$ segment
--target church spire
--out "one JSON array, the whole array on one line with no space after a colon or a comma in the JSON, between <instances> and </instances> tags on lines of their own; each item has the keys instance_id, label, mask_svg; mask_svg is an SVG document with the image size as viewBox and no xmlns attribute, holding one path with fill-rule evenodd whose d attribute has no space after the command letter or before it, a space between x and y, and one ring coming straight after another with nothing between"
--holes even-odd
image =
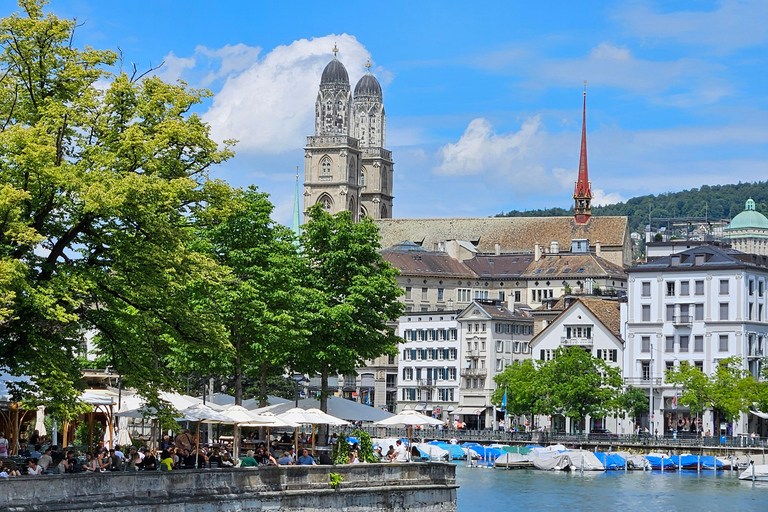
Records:
<instances>
[{"instance_id":1,"label":"church spire","mask_svg":"<svg viewBox=\"0 0 768 512\"><path fill-rule=\"evenodd\" d=\"M299 196L299 180L298 167L297 165L296 170L295 197L294 204L292 224L292 230L296 236L296 240L294 243L298 245L299 241L298 240L301 232L300 227L300 219Z\"/></svg>"},{"instance_id":2,"label":"church spire","mask_svg":"<svg viewBox=\"0 0 768 512\"><path fill-rule=\"evenodd\" d=\"M575 202L574 206L575 214L575 222L578 224L587 224L591 215L591 201L592 197L591 186L588 175L587 154L586 127L586 80L585 83L583 105L582 135L578 177L575 186L573 198Z\"/></svg>"}]
</instances>

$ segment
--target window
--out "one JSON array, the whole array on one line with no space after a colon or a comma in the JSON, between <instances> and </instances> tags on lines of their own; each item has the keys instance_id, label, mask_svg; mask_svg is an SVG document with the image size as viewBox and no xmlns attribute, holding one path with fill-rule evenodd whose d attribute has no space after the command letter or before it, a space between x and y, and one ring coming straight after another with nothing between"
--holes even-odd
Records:
<instances>
[{"instance_id":1,"label":"window","mask_svg":"<svg viewBox=\"0 0 768 512\"><path fill-rule=\"evenodd\" d=\"M679 338L679 351L682 352L686 352L686 354L689 350L689 336L687 335L681 335Z\"/></svg>"},{"instance_id":2,"label":"window","mask_svg":"<svg viewBox=\"0 0 768 512\"><path fill-rule=\"evenodd\" d=\"M758 312L756 320L759 321L763 321L763 304L759 304L758 307Z\"/></svg>"},{"instance_id":3,"label":"window","mask_svg":"<svg viewBox=\"0 0 768 512\"><path fill-rule=\"evenodd\" d=\"M694 363L694 367L702 372L704 371L703 368L703 361L695 361Z\"/></svg>"},{"instance_id":4,"label":"window","mask_svg":"<svg viewBox=\"0 0 768 512\"><path fill-rule=\"evenodd\" d=\"M649 381L651 377L650 376L650 362L642 362L641 365L641 377L643 381Z\"/></svg>"},{"instance_id":5,"label":"window","mask_svg":"<svg viewBox=\"0 0 768 512\"><path fill-rule=\"evenodd\" d=\"M704 338L702 335L698 335L694 337L694 352L703 352Z\"/></svg>"},{"instance_id":6,"label":"window","mask_svg":"<svg viewBox=\"0 0 768 512\"><path fill-rule=\"evenodd\" d=\"M413 368L403 368L403 380L413 380Z\"/></svg>"},{"instance_id":7,"label":"window","mask_svg":"<svg viewBox=\"0 0 768 512\"><path fill-rule=\"evenodd\" d=\"M457 289L457 301L460 302L470 302L470 298L471 290L469 289Z\"/></svg>"},{"instance_id":8,"label":"window","mask_svg":"<svg viewBox=\"0 0 768 512\"><path fill-rule=\"evenodd\" d=\"M412 300L412 289L409 285L405 288L406 294L405 300Z\"/></svg>"},{"instance_id":9,"label":"window","mask_svg":"<svg viewBox=\"0 0 768 512\"><path fill-rule=\"evenodd\" d=\"M759 281L758 284L758 295L759 297L763 297L764 293L764 281Z\"/></svg>"},{"instance_id":10,"label":"window","mask_svg":"<svg viewBox=\"0 0 768 512\"><path fill-rule=\"evenodd\" d=\"M437 291L437 301L439 302L443 302L444 300L444 288L438 288Z\"/></svg>"},{"instance_id":11,"label":"window","mask_svg":"<svg viewBox=\"0 0 768 512\"><path fill-rule=\"evenodd\" d=\"M688 304L681 304L680 307L680 312L681 322L685 323L690 321L690 305Z\"/></svg>"},{"instance_id":12,"label":"window","mask_svg":"<svg viewBox=\"0 0 768 512\"><path fill-rule=\"evenodd\" d=\"M486 343L487 342L483 341L481 343L481 351L485 351L486 349Z\"/></svg>"},{"instance_id":13,"label":"window","mask_svg":"<svg viewBox=\"0 0 768 512\"><path fill-rule=\"evenodd\" d=\"M645 353L649 353L651 350L650 336L643 336L641 339L641 352Z\"/></svg>"},{"instance_id":14,"label":"window","mask_svg":"<svg viewBox=\"0 0 768 512\"><path fill-rule=\"evenodd\" d=\"M751 297L752 296L754 295L755 287L755 281L751 279L750 278L748 285L748 293Z\"/></svg>"},{"instance_id":15,"label":"window","mask_svg":"<svg viewBox=\"0 0 768 512\"><path fill-rule=\"evenodd\" d=\"M719 282L719 294L721 295L725 295L729 294L729 280L725 279L721 279Z\"/></svg>"},{"instance_id":16,"label":"window","mask_svg":"<svg viewBox=\"0 0 768 512\"><path fill-rule=\"evenodd\" d=\"M704 304L695 304L694 307L694 320L704 320Z\"/></svg>"},{"instance_id":17,"label":"window","mask_svg":"<svg viewBox=\"0 0 768 512\"><path fill-rule=\"evenodd\" d=\"M641 306L642 316L642 321L646 322L650 322L651 320L651 316L650 305L643 305Z\"/></svg>"},{"instance_id":18,"label":"window","mask_svg":"<svg viewBox=\"0 0 768 512\"><path fill-rule=\"evenodd\" d=\"M673 281L670 281L666 282L666 296L675 296L675 282Z\"/></svg>"},{"instance_id":19,"label":"window","mask_svg":"<svg viewBox=\"0 0 768 512\"><path fill-rule=\"evenodd\" d=\"M360 177L360 183L359 183L361 187L365 187L365 173L362 171L361 170Z\"/></svg>"},{"instance_id":20,"label":"window","mask_svg":"<svg viewBox=\"0 0 768 512\"><path fill-rule=\"evenodd\" d=\"M672 361L666 361L665 364L665 375L674 370L674 362Z\"/></svg>"},{"instance_id":21,"label":"window","mask_svg":"<svg viewBox=\"0 0 768 512\"><path fill-rule=\"evenodd\" d=\"M704 281L702 280L699 280L695 281L695 295L704 295Z\"/></svg>"},{"instance_id":22,"label":"window","mask_svg":"<svg viewBox=\"0 0 768 512\"><path fill-rule=\"evenodd\" d=\"M752 320L753 318L753 313L754 305L753 303L749 303L748 306L748 320Z\"/></svg>"},{"instance_id":23,"label":"window","mask_svg":"<svg viewBox=\"0 0 768 512\"><path fill-rule=\"evenodd\" d=\"M681 281L680 284L680 295L683 296L688 296L690 292L689 289L689 281Z\"/></svg>"},{"instance_id":24,"label":"window","mask_svg":"<svg viewBox=\"0 0 768 512\"><path fill-rule=\"evenodd\" d=\"M650 297L651 293L651 282L645 281L646 282L642 282L642 296L645 297Z\"/></svg>"},{"instance_id":25,"label":"window","mask_svg":"<svg viewBox=\"0 0 768 512\"><path fill-rule=\"evenodd\" d=\"M499 353L503 352L503 341L499 340L497 340L496 343L496 352Z\"/></svg>"},{"instance_id":26,"label":"window","mask_svg":"<svg viewBox=\"0 0 768 512\"><path fill-rule=\"evenodd\" d=\"M541 349L540 352L540 360L543 361L548 361L552 359L554 351L550 349Z\"/></svg>"},{"instance_id":27,"label":"window","mask_svg":"<svg viewBox=\"0 0 768 512\"><path fill-rule=\"evenodd\" d=\"M428 288L426 287L422 287L421 300L423 301L427 301L428 299Z\"/></svg>"},{"instance_id":28,"label":"window","mask_svg":"<svg viewBox=\"0 0 768 512\"><path fill-rule=\"evenodd\" d=\"M675 306L670 304L666 305L666 321L672 321L674 320L675 310Z\"/></svg>"},{"instance_id":29,"label":"window","mask_svg":"<svg viewBox=\"0 0 768 512\"><path fill-rule=\"evenodd\" d=\"M727 303L720 303L719 308L720 316L719 314L719 319L722 321L727 321L729 317L729 304Z\"/></svg>"},{"instance_id":30,"label":"window","mask_svg":"<svg viewBox=\"0 0 768 512\"><path fill-rule=\"evenodd\" d=\"M674 351L674 336L666 336L665 341L665 352L669 353L673 353Z\"/></svg>"},{"instance_id":31,"label":"window","mask_svg":"<svg viewBox=\"0 0 768 512\"><path fill-rule=\"evenodd\" d=\"M324 181L331 180L332 176L332 166L331 159L326 156L321 160L320 165L320 179Z\"/></svg>"},{"instance_id":32,"label":"window","mask_svg":"<svg viewBox=\"0 0 768 512\"><path fill-rule=\"evenodd\" d=\"M618 353L616 349L597 349L596 356L598 359L602 359L606 362L616 362L617 360Z\"/></svg>"},{"instance_id":33,"label":"window","mask_svg":"<svg viewBox=\"0 0 768 512\"><path fill-rule=\"evenodd\" d=\"M521 292L518 290L517 289L514 293L514 302L516 303L520 303L521 301Z\"/></svg>"},{"instance_id":34,"label":"window","mask_svg":"<svg viewBox=\"0 0 768 512\"><path fill-rule=\"evenodd\" d=\"M727 334L722 334L720 335L719 336L719 345L718 350L721 352L728 352L729 348L729 338Z\"/></svg>"},{"instance_id":35,"label":"window","mask_svg":"<svg viewBox=\"0 0 768 512\"><path fill-rule=\"evenodd\" d=\"M477 322L475 325L474 323L474 328L475 332L479 332L480 330L479 325Z\"/></svg>"}]
</instances>

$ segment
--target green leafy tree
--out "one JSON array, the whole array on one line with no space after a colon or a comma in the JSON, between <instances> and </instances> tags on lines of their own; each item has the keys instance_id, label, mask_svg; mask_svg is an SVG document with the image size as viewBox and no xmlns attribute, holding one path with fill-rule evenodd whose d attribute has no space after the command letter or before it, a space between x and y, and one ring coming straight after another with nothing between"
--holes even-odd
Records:
<instances>
[{"instance_id":1,"label":"green leafy tree","mask_svg":"<svg viewBox=\"0 0 768 512\"><path fill-rule=\"evenodd\" d=\"M391 325L403 312L404 306L398 299L402 292L395 279L399 272L381 257L378 229L371 219L365 217L360 223L353 223L349 211L331 215L318 204L309 209L309 220L303 227L301 242L305 267L306 308L308 337L305 344L294 355L293 369L321 377L321 409L327 412L328 376L336 374L354 374L365 362L385 354L396 354L398 343L402 342Z\"/></svg>"},{"instance_id":2,"label":"green leafy tree","mask_svg":"<svg viewBox=\"0 0 768 512\"><path fill-rule=\"evenodd\" d=\"M713 394L712 383L707 375L701 370L692 365L687 361L681 361L679 366L667 371L665 378L668 383L674 384L680 386L680 393L678 399L679 404L688 407L692 414L702 414L705 410L713 405Z\"/></svg>"},{"instance_id":3,"label":"green leafy tree","mask_svg":"<svg viewBox=\"0 0 768 512\"><path fill-rule=\"evenodd\" d=\"M629 415L633 420L637 425L637 419L642 415L648 413L650 408L649 399L643 390L629 385L617 398L617 407L618 411Z\"/></svg>"},{"instance_id":4,"label":"green leafy tree","mask_svg":"<svg viewBox=\"0 0 768 512\"><path fill-rule=\"evenodd\" d=\"M259 379L258 393L262 406L266 405L268 377L283 374L288 360L288 355L305 334L301 327L302 294L299 288L300 263L292 232L269 218L274 209L266 194L258 192L254 186L239 192L228 216L218 223L201 231L200 249L230 271L230 277L211 297L210 306L217 312L228 331L233 353L211 354L211 360L218 360L221 370L235 376L233 384L236 404L241 405L243 397L243 376Z\"/></svg>"},{"instance_id":5,"label":"green leafy tree","mask_svg":"<svg viewBox=\"0 0 768 512\"><path fill-rule=\"evenodd\" d=\"M541 404L540 400L543 390L538 381L538 374L536 363L531 360L524 360L520 362L506 367L502 373L493 378L498 386L492 396L492 403L500 407L506 390L507 396L506 409L509 416L523 416L535 414L542 412L536 408Z\"/></svg>"},{"instance_id":6,"label":"green leafy tree","mask_svg":"<svg viewBox=\"0 0 768 512\"><path fill-rule=\"evenodd\" d=\"M743 360L738 357L730 357L720 361L711 379L712 406L721 412L728 420L733 421L737 420L741 413L746 413L751 409L758 396L758 387L757 382L743 366Z\"/></svg>"},{"instance_id":7,"label":"green leafy tree","mask_svg":"<svg viewBox=\"0 0 768 512\"><path fill-rule=\"evenodd\" d=\"M557 348L554 358L540 366L538 373L538 381L543 391L535 407L545 414L562 414L579 422L588 415L599 417L616 410L616 400L622 385L622 380L618 369L593 356L581 347Z\"/></svg>"},{"instance_id":8,"label":"green leafy tree","mask_svg":"<svg viewBox=\"0 0 768 512\"><path fill-rule=\"evenodd\" d=\"M0 316L0 357L13 372L33 376L33 383L21 390L28 400L61 399L60 410L70 410L80 382L78 356L87 331L99 332L96 341L102 353L124 377L124 383L149 394L175 383L167 365L192 357L213 344L227 350L227 333L187 286L191 282L216 284L225 277L213 260L191 249L194 223L225 211L231 188L208 179L209 168L232 156L227 146L221 150L209 136L209 129L190 109L210 93L186 88L185 84L169 85L155 77L109 71L122 65L115 52L75 47L75 22L43 13L43 0L19 0L21 12L0 20L0 211Z\"/></svg>"}]
</instances>

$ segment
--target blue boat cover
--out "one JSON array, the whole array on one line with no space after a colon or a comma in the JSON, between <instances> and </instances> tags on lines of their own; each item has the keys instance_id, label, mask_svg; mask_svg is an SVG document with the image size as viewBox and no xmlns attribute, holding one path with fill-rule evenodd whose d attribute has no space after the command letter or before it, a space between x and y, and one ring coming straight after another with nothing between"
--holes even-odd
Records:
<instances>
[{"instance_id":1,"label":"blue boat cover","mask_svg":"<svg viewBox=\"0 0 768 512\"><path fill-rule=\"evenodd\" d=\"M661 457L651 456L645 456L646 460L650 463L653 469L661 469L662 459ZM664 470L671 469L675 469L675 465L670 459L665 457L663 460L664 462Z\"/></svg>"},{"instance_id":2,"label":"blue boat cover","mask_svg":"<svg viewBox=\"0 0 768 512\"><path fill-rule=\"evenodd\" d=\"M606 470L623 470L625 466L625 459L617 454L613 454L604 452L600 453L596 452L594 454L600 462L604 464Z\"/></svg>"}]
</instances>

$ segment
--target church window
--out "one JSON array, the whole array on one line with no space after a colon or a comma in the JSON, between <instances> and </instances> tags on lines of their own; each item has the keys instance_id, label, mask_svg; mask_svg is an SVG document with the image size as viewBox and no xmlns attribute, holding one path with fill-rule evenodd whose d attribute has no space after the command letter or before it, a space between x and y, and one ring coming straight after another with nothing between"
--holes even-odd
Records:
<instances>
[{"instance_id":1,"label":"church window","mask_svg":"<svg viewBox=\"0 0 768 512\"><path fill-rule=\"evenodd\" d=\"M330 180L332 177L332 166L331 159L326 156L321 160L320 165L320 179L325 181L326 180Z\"/></svg>"},{"instance_id":2,"label":"church window","mask_svg":"<svg viewBox=\"0 0 768 512\"><path fill-rule=\"evenodd\" d=\"M330 211L333 203L332 200L329 195L325 194L324 194L318 199L318 203L322 204L324 209Z\"/></svg>"},{"instance_id":3,"label":"church window","mask_svg":"<svg viewBox=\"0 0 768 512\"><path fill-rule=\"evenodd\" d=\"M365 173L362 171L361 170L360 177L360 186L363 187L365 186Z\"/></svg>"}]
</instances>

